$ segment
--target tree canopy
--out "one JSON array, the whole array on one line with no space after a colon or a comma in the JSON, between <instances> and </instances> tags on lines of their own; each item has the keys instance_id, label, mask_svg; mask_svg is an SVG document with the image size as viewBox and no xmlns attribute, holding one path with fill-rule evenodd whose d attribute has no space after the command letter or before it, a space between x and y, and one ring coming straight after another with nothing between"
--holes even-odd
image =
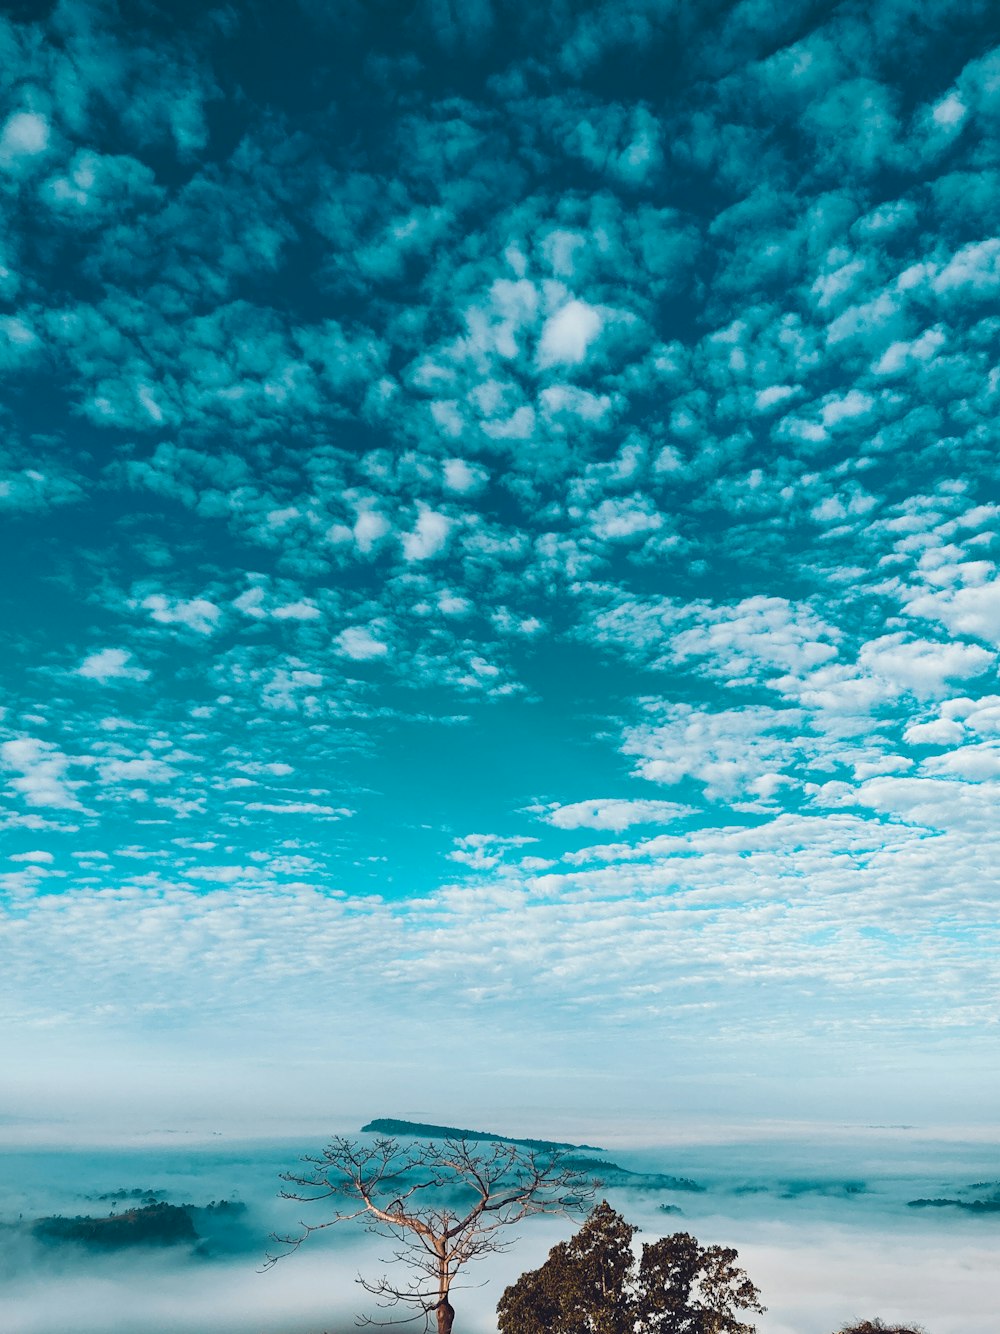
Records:
<instances>
[{"instance_id":1,"label":"tree canopy","mask_svg":"<svg viewBox=\"0 0 1000 1334\"><path fill-rule=\"evenodd\" d=\"M739 1318L744 1311L763 1312L757 1288L736 1264L737 1251L717 1246L703 1247L688 1233L677 1233L644 1245L638 1261L631 1243L637 1230L603 1200L571 1239L554 1247L542 1267L525 1273L503 1293L498 1308L499 1334L755 1334L755 1327Z\"/></svg>"},{"instance_id":2,"label":"tree canopy","mask_svg":"<svg viewBox=\"0 0 1000 1334\"><path fill-rule=\"evenodd\" d=\"M916 1326L895 1324L890 1325L885 1323L879 1318L857 1322L852 1322L840 1329L836 1334L926 1334L923 1330Z\"/></svg>"}]
</instances>

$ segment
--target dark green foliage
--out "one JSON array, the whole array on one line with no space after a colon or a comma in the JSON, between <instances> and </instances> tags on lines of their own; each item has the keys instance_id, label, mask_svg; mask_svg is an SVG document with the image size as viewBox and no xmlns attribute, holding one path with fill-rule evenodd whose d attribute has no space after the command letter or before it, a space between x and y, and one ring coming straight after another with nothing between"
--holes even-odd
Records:
<instances>
[{"instance_id":1,"label":"dark green foliage","mask_svg":"<svg viewBox=\"0 0 1000 1334\"><path fill-rule=\"evenodd\" d=\"M550 1252L549 1262L536 1270L525 1273L516 1283L505 1290L498 1305L498 1327L502 1334L547 1334L551 1331L569 1331L573 1329L564 1299L564 1256L565 1242Z\"/></svg>"},{"instance_id":2,"label":"dark green foliage","mask_svg":"<svg viewBox=\"0 0 1000 1334\"><path fill-rule=\"evenodd\" d=\"M737 1253L735 1249L716 1246L702 1247L691 1234L678 1233L644 1245L636 1285L636 1328L646 1334L753 1334L756 1327L737 1318L742 1311L763 1311L757 1290L744 1271L736 1266Z\"/></svg>"},{"instance_id":3,"label":"dark green foliage","mask_svg":"<svg viewBox=\"0 0 1000 1334\"><path fill-rule=\"evenodd\" d=\"M204 1212L210 1215L225 1216L239 1216L246 1213L247 1207L243 1202L224 1199L219 1200L213 1200L203 1207ZM190 1209L195 1206L185 1206Z\"/></svg>"},{"instance_id":4,"label":"dark green foliage","mask_svg":"<svg viewBox=\"0 0 1000 1334\"><path fill-rule=\"evenodd\" d=\"M754 1327L737 1318L744 1311L763 1311L757 1289L735 1263L737 1251L716 1246L701 1247L695 1238L682 1232L645 1245L638 1264L631 1245L636 1230L603 1200L572 1239L553 1248L545 1265L524 1275L504 1292L498 1307L499 1334L754 1334Z\"/></svg>"},{"instance_id":5,"label":"dark green foliage","mask_svg":"<svg viewBox=\"0 0 1000 1334\"><path fill-rule=\"evenodd\" d=\"M958 1199L946 1198L920 1198L906 1202L910 1208L954 1208L968 1212L979 1213L995 1213L1000 1212L1000 1199L963 1201Z\"/></svg>"},{"instance_id":6,"label":"dark green foliage","mask_svg":"<svg viewBox=\"0 0 1000 1334\"><path fill-rule=\"evenodd\" d=\"M123 1202L127 1200L133 1200L140 1201L144 1204L155 1204L163 1192L139 1188L128 1189L121 1188L113 1191L86 1198L95 1199L99 1202Z\"/></svg>"},{"instance_id":7,"label":"dark green foliage","mask_svg":"<svg viewBox=\"0 0 1000 1334\"><path fill-rule=\"evenodd\" d=\"M504 1292L498 1307L500 1334L621 1334L631 1334L630 1307L622 1298L634 1264L631 1241L637 1229L628 1224L606 1201L599 1203L574 1238L553 1248L544 1266L526 1274Z\"/></svg>"},{"instance_id":8,"label":"dark green foliage","mask_svg":"<svg viewBox=\"0 0 1000 1334\"><path fill-rule=\"evenodd\" d=\"M35 1236L45 1242L77 1242L92 1246L115 1249L134 1246L169 1245L198 1242L198 1237L187 1208L161 1202L104 1217L50 1217L37 1220L31 1228Z\"/></svg>"},{"instance_id":9,"label":"dark green foliage","mask_svg":"<svg viewBox=\"0 0 1000 1334\"><path fill-rule=\"evenodd\" d=\"M879 1317L872 1320L866 1320L860 1323L852 1323L841 1328L836 1334L925 1334L922 1330L915 1326L887 1325Z\"/></svg>"}]
</instances>

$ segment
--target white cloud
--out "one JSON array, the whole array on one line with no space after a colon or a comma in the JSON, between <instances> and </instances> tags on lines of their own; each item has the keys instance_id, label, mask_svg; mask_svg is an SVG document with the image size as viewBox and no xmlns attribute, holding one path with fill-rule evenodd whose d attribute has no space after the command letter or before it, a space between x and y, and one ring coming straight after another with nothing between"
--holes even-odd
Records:
<instances>
[{"instance_id":1,"label":"white cloud","mask_svg":"<svg viewBox=\"0 0 1000 1334\"><path fill-rule=\"evenodd\" d=\"M830 663L805 673L780 677L769 683L781 695L819 713L828 726L836 716L841 727L859 730L871 728L871 711L892 698L895 692L894 682L862 672L853 664Z\"/></svg>"},{"instance_id":2,"label":"white cloud","mask_svg":"<svg viewBox=\"0 0 1000 1334\"><path fill-rule=\"evenodd\" d=\"M262 699L266 707L294 712L301 710L311 712L315 704L315 697L299 692L315 690L323 685L324 678L321 673L311 670L297 659L291 659L288 666L278 666L262 691Z\"/></svg>"},{"instance_id":3,"label":"white cloud","mask_svg":"<svg viewBox=\"0 0 1000 1334\"><path fill-rule=\"evenodd\" d=\"M443 461L444 483L447 489L458 494L472 494L482 489L488 479L487 471L477 465L472 465L460 458L450 458Z\"/></svg>"},{"instance_id":4,"label":"white cloud","mask_svg":"<svg viewBox=\"0 0 1000 1334\"><path fill-rule=\"evenodd\" d=\"M922 763L921 772L931 775L948 775L975 782L979 782L1000 777L1000 747L994 743L981 743L973 745L967 745L927 759Z\"/></svg>"},{"instance_id":5,"label":"white cloud","mask_svg":"<svg viewBox=\"0 0 1000 1334\"><path fill-rule=\"evenodd\" d=\"M506 837L493 834L480 834L476 833L461 837L454 840L455 847L447 855L450 860L463 864L475 870L487 870L499 865L504 859L507 853L535 843L538 840L527 836Z\"/></svg>"},{"instance_id":6,"label":"white cloud","mask_svg":"<svg viewBox=\"0 0 1000 1334\"><path fill-rule=\"evenodd\" d=\"M244 805L243 810L256 812L291 815L304 814L340 818L346 818L354 815L355 811L349 808L338 808L311 802L288 801L284 802L249 802Z\"/></svg>"},{"instance_id":7,"label":"white cloud","mask_svg":"<svg viewBox=\"0 0 1000 1334\"><path fill-rule=\"evenodd\" d=\"M802 755L801 734L804 718L800 709L777 710L760 706L710 712L684 704L658 706L654 712L665 720L655 725L644 724L627 728L621 749L624 754L637 757L636 775L657 783L676 784L689 777L705 785L707 795L713 799L736 796L752 791L755 782L781 770Z\"/></svg>"},{"instance_id":8,"label":"white cloud","mask_svg":"<svg viewBox=\"0 0 1000 1334\"><path fill-rule=\"evenodd\" d=\"M314 620L320 617L322 613L318 607L310 599L301 599L296 602L282 605L274 608L271 614L275 619L301 621Z\"/></svg>"},{"instance_id":9,"label":"white cloud","mask_svg":"<svg viewBox=\"0 0 1000 1334\"><path fill-rule=\"evenodd\" d=\"M64 777L72 761L53 744L36 738L26 736L4 742L0 747L0 760L7 769L15 772L17 776L9 780L12 787L32 806L77 810L82 809L72 790L80 783L71 783Z\"/></svg>"},{"instance_id":10,"label":"white cloud","mask_svg":"<svg viewBox=\"0 0 1000 1334\"><path fill-rule=\"evenodd\" d=\"M894 776L871 778L846 799L844 804L860 805L932 830L954 830L962 832L964 838L974 832L991 841L995 833L997 804L1000 799L1000 785L993 782L971 783L957 778ZM955 849L956 870L967 862L960 849ZM947 874L943 865L938 868L939 875Z\"/></svg>"},{"instance_id":11,"label":"white cloud","mask_svg":"<svg viewBox=\"0 0 1000 1334\"><path fill-rule=\"evenodd\" d=\"M874 405L874 401L871 396L856 389L851 389L848 393L840 397L830 397L824 404L821 410L822 426L829 428L847 420L868 414Z\"/></svg>"},{"instance_id":12,"label":"white cloud","mask_svg":"<svg viewBox=\"0 0 1000 1334\"><path fill-rule=\"evenodd\" d=\"M266 618L267 613L263 606L265 598L265 591L260 585L254 585L234 600L233 606L245 615L258 620Z\"/></svg>"},{"instance_id":13,"label":"white cloud","mask_svg":"<svg viewBox=\"0 0 1000 1334\"><path fill-rule=\"evenodd\" d=\"M908 744L923 745L948 745L962 740L965 735L965 729L956 721L946 718L940 718L929 722L912 724L904 731L904 739Z\"/></svg>"},{"instance_id":14,"label":"white cloud","mask_svg":"<svg viewBox=\"0 0 1000 1334\"><path fill-rule=\"evenodd\" d=\"M919 695L937 693L943 690L948 680L973 678L985 672L994 661L995 655L978 646L957 642L940 643L921 639L910 639L902 631L862 644L858 657L859 666L865 671Z\"/></svg>"},{"instance_id":15,"label":"white cloud","mask_svg":"<svg viewBox=\"0 0 1000 1334\"><path fill-rule=\"evenodd\" d=\"M36 332L26 320L16 316L4 315L0 321L0 330L9 347L21 353L38 347L40 341ZM41 474L33 473L38 478Z\"/></svg>"},{"instance_id":16,"label":"white cloud","mask_svg":"<svg viewBox=\"0 0 1000 1334\"><path fill-rule=\"evenodd\" d=\"M610 799L594 799L567 804L531 808L547 823L562 829L588 828L618 832L637 824L668 824L692 813L693 808L672 802L643 799Z\"/></svg>"},{"instance_id":17,"label":"white cloud","mask_svg":"<svg viewBox=\"0 0 1000 1334\"><path fill-rule=\"evenodd\" d=\"M338 634L335 641L341 653L350 658L361 661L382 657L389 653L387 644L374 636L366 626L349 626Z\"/></svg>"},{"instance_id":18,"label":"white cloud","mask_svg":"<svg viewBox=\"0 0 1000 1334\"><path fill-rule=\"evenodd\" d=\"M855 259L841 265L833 271L821 274L813 284L812 291L818 298L817 305L820 310L825 309L835 301L856 286L856 281L864 271L865 265L863 261Z\"/></svg>"},{"instance_id":19,"label":"white cloud","mask_svg":"<svg viewBox=\"0 0 1000 1334\"><path fill-rule=\"evenodd\" d=\"M759 595L732 605L689 604L682 612L675 612L671 618L682 625L690 619L693 623L675 633L670 644L670 658L679 663L695 656L703 659L705 672L731 681L757 679L778 670L802 675L835 658L841 634L806 605L793 603L786 599Z\"/></svg>"},{"instance_id":20,"label":"white cloud","mask_svg":"<svg viewBox=\"0 0 1000 1334\"><path fill-rule=\"evenodd\" d=\"M49 123L45 116L34 112L20 111L9 115L0 134L0 167L9 168L15 166L22 161L34 159L45 152L49 145L50 133Z\"/></svg>"},{"instance_id":21,"label":"white cloud","mask_svg":"<svg viewBox=\"0 0 1000 1334\"><path fill-rule=\"evenodd\" d=\"M391 525L386 517L375 509L365 508L360 510L353 526L353 536L358 549L364 554L369 553L376 545L390 530Z\"/></svg>"},{"instance_id":22,"label":"white cloud","mask_svg":"<svg viewBox=\"0 0 1000 1334\"><path fill-rule=\"evenodd\" d=\"M529 405L519 406L508 418L484 421L481 428L485 434L494 439L526 440L531 438L536 428L536 411Z\"/></svg>"},{"instance_id":23,"label":"white cloud","mask_svg":"<svg viewBox=\"0 0 1000 1334\"><path fill-rule=\"evenodd\" d=\"M767 387L757 392L754 402L755 409L760 413L785 402L800 392L800 387L796 385L776 384Z\"/></svg>"},{"instance_id":24,"label":"white cloud","mask_svg":"<svg viewBox=\"0 0 1000 1334\"><path fill-rule=\"evenodd\" d=\"M9 860L18 863L47 864L53 863L54 857L52 853L47 851L39 850L37 851L30 851L21 853L11 854Z\"/></svg>"},{"instance_id":25,"label":"white cloud","mask_svg":"<svg viewBox=\"0 0 1000 1334\"><path fill-rule=\"evenodd\" d=\"M192 866L185 868L184 879L192 879L227 885L266 880L266 872L255 866L231 865L217 865L213 866Z\"/></svg>"},{"instance_id":26,"label":"white cloud","mask_svg":"<svg viewBox=\"0 0 1000 1334\"><path fill-rule=\"evenodd\" d=\"M136 391L136 395L141 405L153 422L159 424L163 422L165 418L164 412L156 398L152 387L144 384L138 384Z\"/></svg>"},{"instance_id":27,"label":"white cloud","mask_svg":"<svg viewBox=\"0 0 1000 1334\"><path fill-rule=\"evenodd\" d=\"M414 529L402 537L403 554L407 561L421 561L433 558L442 552L447 542L451 528L451 521L445 514L421 506Z\"/></svg>"},{"instance_id":28,"label":"white cloud","mask_svg":"<svg viewBox=\"0 0 1000 1334\"><path fill-rule=\"evenodd\" d=\"M599 423L606 417L611 408L611 398L607 395L598 395L578 387L564 384L554 384L541 391L540 401L545 416L550 419L557 419L561 416L574 416L588 422Z\"/></svg>"},{"instance_id":29,"label":"white cloud","mask_svg":"<svg viewBox=\"0 0 1000 1334\"><path fill-rule=\"evenodd\" d=\"M202 598L172 600L161 594L153 594L144 598L139 605L145 610L149 611L153 620L160 624L171 625L182 625L200 634L209 635L214 632L221 616L221 609L212 602Z\"/></svg>"},{"instance_id":30,"label":"white cloud","mask_svg":"<svg viewBox=\"0 0 1000 1334\"><path fill-rule=\"evenodd\" d=\"M538 365L543 368L555 365L574 365L582 363L586 358L590 347L602 330L603 320L600 311L583 301L574 299L569 301L547 319L542 329L537 356Z\"/></svg>"},{"instance_id":31,"label":"white cloud","mask_svg":"<svg viewBox=\"0 0 1000 1334\"><path fill-rule=\"evenodd\" d=\"M936 292L947 292L962 288L985 294L995 292L1000 285L1000 238L992 237L986 240L963 246L933 279L932 286Z\"/></svg>"},{"instance_id":32,"label":"white cloud","mask_svg":"<svg viewBox=\"0 0 1000 1334\"><path fill-rule=\"evenodd\" d=\"M437 602L438 609L444 616L459 617L465 617L471 614L474 608L472 603L466 598L454 593L443 591L438 595Z\"/></svg>"},{"instance_id":33,"label":"white cloud","mask_svg":"<svg viewBox=\"0 0 1000 1334\"><path fill-rule=\"evenodd\" d=\"M937 621L954 633L970 634L994 644L1000 646L1000 581L994 579L987 582L933 592L929 591L909 598L905 604L905 611L911 616Z\"/></svg>"},{"instance_id":34,"label":"white cloud","mask_svg":"<svg viewBox=\"0 0 1000 1334\"><path fill-rule=\"evenodd\" d=\"M961 697L945 701L940 707L942 716L948 719L962 719L967 727L982 735L1000 735L1000 695L984 695L974 700L967 697Z\"/></svg>"},{"instance_id":35,"label":"white cloud","mask_svg":"<svg viewBox=\"0 0 1000 1334\"><path fill-rule=\"evenodd\" d=\"M148 679L150 672L135 665L130 651L114 648L109 648L89 655L77 669L77 674L103 683L112 680L129 680L142 681Z\"/></svg>"},{"instance_id":36,"label":"white cloud","mask_svg":"<svg viewBox=\"0 0 1000 1334\"><path fill-rule=\"evenodd\" d=\"M658 531L666 521L647 497L638 494L627 498L605 500L589 514L592 532L601 540L621 541Z\"/></svg>"},{"instance_id":37,"label":"white cloud","mask_svg":"<svg viewBox=\"0 0 1000 1334\"><path fill-rule=\"evenodd\" d=\"M912 362L926 363L934 358L947 339L941 327L934 327L927 330L916 339L909 341L898 341L891 344L872 368L877 375L893 374L904 369Z\"/></svg>"},{"instance_id":38,"label":"white cloud","mask_svg":"<svg viewBox=\"0 0 1000 1334\"><path fill-rule=\"evenodd\" d=\"M810 517L819 523L838 522L846 517L847 512L839 497L828 496L810 511Z\"/></svg>"},{"instance_id":39,"label":"white cloud","mask_svg":"<svg viewBox=\"0 0 1000 1334\"><path fill-rule=\"evenodd\" d=\"M940 126L950 127L959 124L964 118L968 110L957 93L952 92L938 102L933 108L932 117L935 123Z\"/></svg>"},{"instance_id":40,"label":"white cloud","mask_svg":"<svg viewBox=\"0 0 1000 1334\"><path fill-rule=\"evenodd\" d=\"M99 761L99 770L103 781L111 783L167 783L179 776L179 771L171 765L162 760L148 755L132 759L112 758Z\"/></svg>"}]
</instances>

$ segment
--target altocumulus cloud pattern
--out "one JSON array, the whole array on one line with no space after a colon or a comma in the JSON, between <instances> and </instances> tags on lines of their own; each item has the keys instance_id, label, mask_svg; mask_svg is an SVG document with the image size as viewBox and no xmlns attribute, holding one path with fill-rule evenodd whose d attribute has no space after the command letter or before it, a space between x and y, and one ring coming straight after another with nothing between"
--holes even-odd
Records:
<instances>
[{"instance_id":1,"label":"altocumulus cloud pattern","mask_svg":"<svg viewBox=\"0 0 1000 1334\"><path fill-rule=\"evenodd\" d=\"M0 264L6 648L2 660L3 980L23 1052L183 1050L191 1063L308 1045L322 1022L327 1056L407 1052L423 1026L470 1070L545 1052L565 1074L659 1068L700 1076L876 1071L891 1043L901 1067L974 1084L996 1016L1000 592L996 569L1000 144L1000 15L992 0L517 3L513 0L115 5L10 5L0 25Z\"/></svg>"}]
</instances>

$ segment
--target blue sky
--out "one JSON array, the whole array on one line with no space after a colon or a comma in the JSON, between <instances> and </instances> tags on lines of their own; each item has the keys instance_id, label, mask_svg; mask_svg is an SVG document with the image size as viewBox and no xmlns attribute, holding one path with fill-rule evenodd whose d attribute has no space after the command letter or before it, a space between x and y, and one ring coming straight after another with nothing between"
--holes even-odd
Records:
<instances>
[{"instance_id":1,"label":"blue sky","mask_svg":"<svg viewBox=\"0 0 1000 1334\"><path fill-rule=\"evenodd\" d=\"M990 1115L996 1066L1000 587L996 563L1000 133L1000 18L992 3L557 3L117 4L15 5L2 22L0 332L5 651L0 666L1 884L7 1057L23 1071L5 1113L172 1091L180 1116L260 1098L274 1116L344 1104L378 1113L591 1108L873 1117L921 1099L938 1118Z\"/></svg>"}]
</instances>

